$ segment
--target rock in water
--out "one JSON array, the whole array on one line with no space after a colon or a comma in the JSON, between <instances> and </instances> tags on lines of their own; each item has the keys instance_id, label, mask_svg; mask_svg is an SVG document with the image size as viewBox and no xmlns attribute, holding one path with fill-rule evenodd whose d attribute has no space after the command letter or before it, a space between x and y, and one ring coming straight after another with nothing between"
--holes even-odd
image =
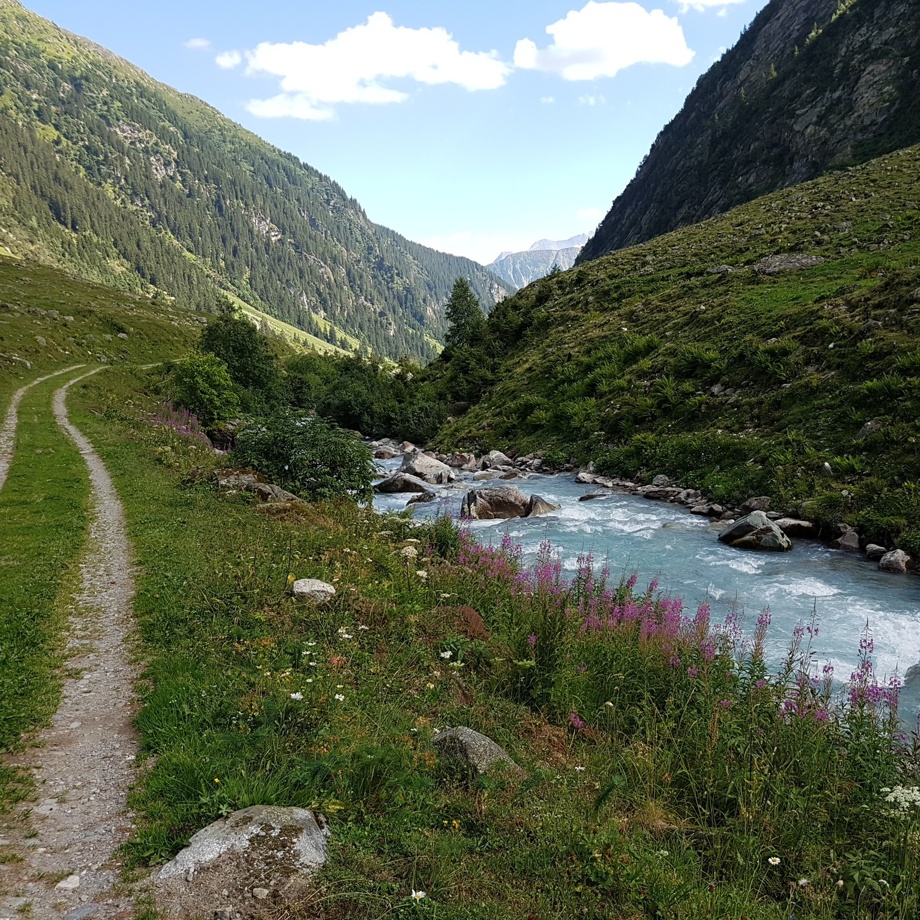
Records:
<instances>
[{"instance_id":1,"label":"rock in water","mask_svg":"<svg viewBox=\"0 0 920 920\"><path fill-rule=\"evenodd\" d=\"M306 809L269 806L254 806L237 812L202 829L192 837L189 846L161 869L156 880L156 904L164 916L188 918L213 914L215 904L234 905L230 909L242 910L253 897L267 898L273 893L283 901L291 903L306 895L311 877L325 862L327 854L326 839L328 832L324 818Z\"/></svg>"},{"instance_id":2,"label":"rock in water","mask_svg":"<svg viewBox=\"0 0 920 920\"><path fill-rule=\"evenodd\" d=\"M490 738L467 727L457 727L440 732L432 738L432 742L438 753L439 757L458 766L465 771L475 775L482 775L497 763L506 763L516 772L522 772L506 751Z\"/></svg>"},{"instance_id":3,"label":"rock in water","mask_svg":"<svg viewBox=\"0 0 920 920\"><path fill-rule=\"evenodd\" d=\"M761 511L755 511L734 522L719 534L719 541L737 548L784 552L792 549L792 543L782 530Z\"/></svg>"},{"instance_id":4,"label":"rock in water","mask_svg":"<svg viewBox=\"0 0 920 920\"><path fill-rule=\"evenodd\" d=\"M482 457L478 466L482 470L509 466L513 466L513 461L503 453L497 450L492 450Z\"/></svg>"},{"instance_id":5,"label":"rock in water","mask_svg":"<svg viewBox=\"0 0 920 920\"><path fill-rule=\"evenodd\" d=\"M332 585L316 579L301 579L294 582L292 586L293 595L298 601L316 606L322 605L335 596L336 590Z\"/></svg>"},{"instance_id":6,"label":"rock in water","mask_svg":"<svg viewBox=\"0 0 920 920\"><path fill-rule=\"evenodd\" d=\"M402 472L396 472L374 486L375 492L387 494L413 492L424 493L429 491L429 483L415 476Z\"/></svg>"},{"instance_id":7,"label":"rock in water","mask_svg":"<svg viewBox=\"0 0 920 920\"><path fill-rule=\"evenodd\" d=\"M906 573L912 564L911 558L904 550L896 549L885 554L881 559L878 566L879 570L888 572L901 574Z\"/></svg>"},{"instance_id":8,"label":"rock in water","mask_svg":"<svg viewBox=\"0 0 920 920\"><path fill-rule=\"evenodd\" d=\"M455 480L456 476L450 467L434 458L420 452L416 452L411 454L407 454L400 469L401 473L417 477L430 484L446 484Z\"/></svg>"},{"instance_id":9,"label":"rock in water","mask_svg":"<svg viewBox=\"0 0 920 920\"><path fill-rule=\"evenodd\" d=\"M495 486L471 490L464 497L461 508L461 516L480 520L505 519L526 516L529 499L515 486Z\"/></svg>"},{"instance_id":10,"label":"rock in water","mask_svg":"<svg viewBox=\"0 0 920 920\"><path fill-rule=\"evenodd\" d=\"M559 510L559 505L552 504L539 495L534 494L529 497L525 511L525 517L530 517L544 515L553 513Z\"/></svg>"}]
</instances>

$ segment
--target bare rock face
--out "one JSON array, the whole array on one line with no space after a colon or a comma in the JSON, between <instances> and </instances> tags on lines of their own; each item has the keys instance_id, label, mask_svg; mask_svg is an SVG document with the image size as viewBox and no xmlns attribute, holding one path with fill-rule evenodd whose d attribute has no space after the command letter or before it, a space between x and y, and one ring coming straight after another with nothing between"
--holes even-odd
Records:
<instances>
[{"instance_id":1,"label":"bare rock face","mask_svg":"<svg viewBox=\"0 0 920 920\"><path fill-rule=\"evenodd\" d=\"M878 566L879 570L894 573L902 574L907 572L912 566L912 559L904 550L896 549L885 554L881 559Z\"/></svg>"},{"instance_id":2,"label":"bare rock face","mask_svg":"<svg viewBox=\"0 0 920 920\"><path fill-rule=\"evenodd\" d=\"M432 742L440 758L459 767L464 771L474 775L481 775L486 773L494 766L499 763L507 764L514 772L523 772L504 749L487 736L466 727L458 727L443 731L434 736Z\"/></svg>"},{"instance_id":3,"label":"bare rock face","mask_svg":"<svg viewBox=\"0 0 920 920\"><path fill-rule=\"evenodd\" d=\"M783 552L792 550L792 543L782 530L761 511L755 511L750 514L734 522L719 534L718 540L736 548Z\"/></svg>"},{"instance_id":4,"label":"bare rock face","mask_svg":"<svg viewBox=\"0 0 920 920\"><path fill-rule=\"evenodd\" d=\"M529 497L524 517L530 517L551 514L559 510L559 505L552 504L539 495L534 494Z\"/></svg>"},{"instance_id":5,"label":"bare rock face","mask_svg":"<svg viewBox=\"0 0 920 920\"><path fill-rule=\"evenodd\" d=\"M292 588L294 598L303 603L318 606L327 602L335 596L336 590L332 585L316 579L299 579L293 583Z\"/></svg>"},{"instance_id":6,"label":"bare rock face","mask_svg":"<svg viewBox=\"0 0 920 920\"><path fill-rule=\"evenodd\" d=\"M157 906L163 917L189 920L202 916L213 916L217 910L238 918L257 918L265 915L267 907L279 908L304 896L309 889L311 877L326 861L328 831L323 817L305 809L268 806L252 806L215 822L194 835L188 846L160 870L155 883Z\"/></svg>"},{"instance_id":7,"label":"bare rock face","mask_svg":"<svg viewBox=\"0 0 920 920\"><path fill-rule=\"evenodd\" d=\"M461 516L482 520L503 519L523 517L527 514L528 498L515 486L495 486L471 490L464 497L461 508Z\"/></svg>"},{"instance_id":8,"label":"bare rock face","mask_svg":"<svg viewBox=\"0 0 920 920\"><path fill-rule=\"evenodd\" d=\"M456 476L450 467L434 458L420 452L407 454L400 469L402 473L414 476L430 484L446 484L455 480Z\"/></svg>"}]
</instances>

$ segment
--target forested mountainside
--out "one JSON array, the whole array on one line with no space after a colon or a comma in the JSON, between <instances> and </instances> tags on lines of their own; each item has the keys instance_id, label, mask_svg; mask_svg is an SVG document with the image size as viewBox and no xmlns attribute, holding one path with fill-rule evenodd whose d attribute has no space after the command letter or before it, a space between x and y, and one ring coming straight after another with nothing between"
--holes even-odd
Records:
<instances>
[{"instance_id":1,"label":"forested mountainside","mask_svg":"<svg viewBox=\"0 0 920 920\"><path fill-rule=\"evenodd\" d=\"M508 293L507 285L476 262L432 251L370 221L359 204L329 178L236 125L199 100L166 87L99 46L64 31L11 0L0 0L0 246L96 281L135 292L162 293L198 309L212 309L225 297L248 305L336 345L369 347L382 356L432 358L445 331L443 308L456 277L465 276L487 309Z\"/></svg>"},{"instance_id":2,"label":"forested mountainside","mask_svg":"<svg viewBox=\"0 0 920 920\"><path fill-rule=\"evenodd\" d=\"M736 45L699 80L678 115L662 130L631 183L627 186L579 257L580 263L702 220L776 190L814 178L833 168L857 164L920 141L920 5L914 0L770 0Z\"/></svg>"},{"instance_id":3,"label":"forested mountainside","mask_svg":"<svg viewBox=\"0 0 920 920\"><path fill-rule=\"evenodd\" d=\"M542 279L502 303L491 315L482 344L464 359L468 379L474 367L482 384L479 403L444 429L437 440L445 447L473 447L525 453L540 449L558 460L595 461L602 471L629 476L665 473L722 501L741 501L752 495L771 495L783 509L807 504L809 520L848 521L886 538L896 536L920 554L920 459L920 210L920 148L916 146L748 203L729 213ZM430 372L449 380L455 357L433 364Z\"/></svg>"}]
</instances>

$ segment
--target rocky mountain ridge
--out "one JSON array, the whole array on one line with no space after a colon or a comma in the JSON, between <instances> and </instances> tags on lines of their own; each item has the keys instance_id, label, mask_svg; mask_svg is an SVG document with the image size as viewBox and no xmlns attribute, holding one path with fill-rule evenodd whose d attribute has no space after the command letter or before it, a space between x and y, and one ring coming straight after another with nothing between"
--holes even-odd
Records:
<instances>
[{"instance_id":1,"label":"rocky mountain ridge","mask_svg":"<svg viewBox=\"0 0 920 920\"><path fill-rule=\"evenodd\" d=\"M915 90L920 78L920 5L910 0L771 0L729 52L701 77L679 114L662 130L639 169L579 256L580 263L728 211L732 207L785 187L815 178L831 169L857 164L920 141L920 101Z\"/></svg>"},{"instance_id":2,"label":"rocky mountain ridge","mask_svg":"<svg viewBox=\"0 0 920 920\"><path fill-rule=\"evenodd\" d=\"M524 288L530 283L543 277L554 269L567 270L573 266L582 247L588 238L586 234L581 234L562 241L540 240L531 245L528 250L520 252L502 252L495 261L486 267L516 289Z\"/></svg>"}]
</instances>

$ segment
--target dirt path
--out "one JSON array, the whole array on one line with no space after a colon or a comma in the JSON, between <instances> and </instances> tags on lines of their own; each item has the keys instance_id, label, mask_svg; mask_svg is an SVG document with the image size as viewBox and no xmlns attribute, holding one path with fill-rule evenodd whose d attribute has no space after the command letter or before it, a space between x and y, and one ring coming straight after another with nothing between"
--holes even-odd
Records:
<instances>
[{"instance_id":1,"label":"dirt path","mask_svg":"<svg viewBox=\"0 0 920 920\"><path fill-rule=\"evenodd\" d=\"M3 487L10 467L14 451L19 406L26 393L33 387L51 378L79 369L85 365L77 365L72 367L56 371L36 379L15 392L12 398L3 422L0 426L0 490Z\"/></svg>"},{"instance_id":2,"label":"dirt path","mask_svg":"<svg viewBox=\"0 0 920 920\"><path fill-rule=\"evenodd\" d=\"M91 478L94 508L87 553L81 566L81 586L73 601L68 643L70 655L61 704L51 726L39 734L38 745L19 757L17 763L34 773L37 802L20 814L21 826L8 841L23 859L21 863L8 863L0 876L0 883L8 895L0 897L0 917L20 918L19 910L32 910L25 915L42 920L126 920L135 916L131 896L115 887L120 880L120 866L113 853L130 835L133 820L126 803L127 792L134 779L137 742L133 727L135 671L128 652L134 584L123 512L108 473L89 441L69 422L65 402L67 389L90 374L70 381L54 393L54 416L84 456Z\"/></svg>"}]
</instances>

